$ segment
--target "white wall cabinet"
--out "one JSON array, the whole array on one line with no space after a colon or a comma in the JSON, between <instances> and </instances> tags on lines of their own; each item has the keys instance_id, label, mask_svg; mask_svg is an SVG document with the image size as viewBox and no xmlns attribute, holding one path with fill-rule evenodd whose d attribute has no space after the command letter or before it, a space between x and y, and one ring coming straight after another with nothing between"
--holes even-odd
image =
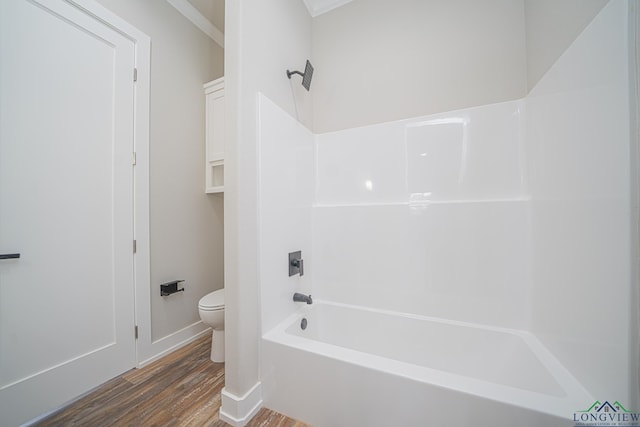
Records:
<instances>
[{"instance_id":1,"label":"white wall cabinet","mask_svg":"<svg viewBox=\"0 0 640 427\"><path fill-rule=\"evenodd\" d=\"M206 103L205 156L206 180L205 189L206 193L219 193L224 191L224 161L225 139L225 108L224 85L224 77L205 83L204 87Z\"/></svg>"}]
</instances>

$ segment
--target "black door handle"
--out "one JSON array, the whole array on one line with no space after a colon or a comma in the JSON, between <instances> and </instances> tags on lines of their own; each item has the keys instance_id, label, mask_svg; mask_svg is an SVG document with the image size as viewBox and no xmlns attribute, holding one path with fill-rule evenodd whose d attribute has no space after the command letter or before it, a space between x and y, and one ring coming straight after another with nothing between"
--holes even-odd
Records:
<instances>
[{"instance_id":1,"label":"black door handle","mask_svg":"<svg viewBox=\"0 0 640 427\"><path fill-rule=\"evenodd\" d=\"M0 254L0 260L11 259L15 259L20 258L20 254L18 253L14 253L10 254Z\"/></svg>"}]
</instances>

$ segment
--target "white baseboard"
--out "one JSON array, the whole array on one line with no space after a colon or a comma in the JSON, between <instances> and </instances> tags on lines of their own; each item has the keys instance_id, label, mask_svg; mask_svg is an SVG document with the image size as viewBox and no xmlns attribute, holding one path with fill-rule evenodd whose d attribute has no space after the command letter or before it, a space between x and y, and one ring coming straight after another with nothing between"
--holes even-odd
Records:
<instances>
[{"instance_id":1,"label":"white baseboard","mask_svg":"<svg viewBox=\"0 0 640 427\"><path fill-rule=\"evenodd\" d=\"M242 396L237 396L227 391L226 387L222 390L221 397L221 407L219 413L219 418L235 427L244 427L260 409L263 403L262 397L261 382L258 381L253 387Z\"/></svg>"},{"instance_id":2,"label":"white baseboard","mask_svg":"<svg viewBox=\"0 0 640 427\"><path fill-rule=\"evenodd\" d=\"M206 333L211 333L211 328L207 327L200 321L197 322L171 334L151 343L151 351L152 355L143 360L139 361L137 367L141 368L193 341L199 338Z\"/></svg>"}]
</instances>

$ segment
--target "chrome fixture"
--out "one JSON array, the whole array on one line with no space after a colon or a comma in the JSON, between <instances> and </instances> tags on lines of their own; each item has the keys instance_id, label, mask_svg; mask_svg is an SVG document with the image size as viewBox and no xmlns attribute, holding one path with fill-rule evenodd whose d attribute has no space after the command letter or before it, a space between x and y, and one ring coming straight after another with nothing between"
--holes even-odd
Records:
<instances>
[{"instance_id":1,"label":"chrome fixture","mask_svg":"<svg viewBox=\"0 0 640 427\"><path fill-rule=\"evenodd\" d=\"M292 276L296 274L303 276L304 272L304 261L302 260L301 251L298 251L287 254L289 255L289 276Z\"/></svg>"},{"instance_id":2,"label":"chrome fixture","mask_svg":"<svg viewBox=\"0 0 640 427\"><path fill-rule=\"evenodd\" d=\"M312 65L309 60L306 60L305 72L303 73L299 71L293 71L287 70L286 73L289 80L293 74L297 74L302 76L302 85L308 92L310 89L311 80L313 75L314 69Z\"/></svg>"},{"instance_id":3,"label":"chrome fixture","mask_svg":"<svg viewBox=\"0 0 640 427\"><path fill-rule=\"evenodd\" d=\"M293 301L296 302L304 302L307 304L312 304L312 299L311 295L307 295L309 296L299 293L294 293L293 297Z\"/></svg>"}]
</instances>

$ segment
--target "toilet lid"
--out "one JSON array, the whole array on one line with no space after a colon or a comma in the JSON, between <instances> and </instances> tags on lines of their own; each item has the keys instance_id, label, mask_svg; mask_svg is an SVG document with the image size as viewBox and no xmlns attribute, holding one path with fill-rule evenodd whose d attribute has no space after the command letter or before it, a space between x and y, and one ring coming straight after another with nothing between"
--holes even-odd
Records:
<instances>
[{"instance_id":1,"label":"toilet lid","mask_svg":"<svg viewBox=\"0 0 640 427\"><path fill-rule=\"evenodd\" d=\"M221 289L210 293L201 298L198 305L202 308L209 309L224 308L224 289Z\"/></svg>"}]
</instances>

